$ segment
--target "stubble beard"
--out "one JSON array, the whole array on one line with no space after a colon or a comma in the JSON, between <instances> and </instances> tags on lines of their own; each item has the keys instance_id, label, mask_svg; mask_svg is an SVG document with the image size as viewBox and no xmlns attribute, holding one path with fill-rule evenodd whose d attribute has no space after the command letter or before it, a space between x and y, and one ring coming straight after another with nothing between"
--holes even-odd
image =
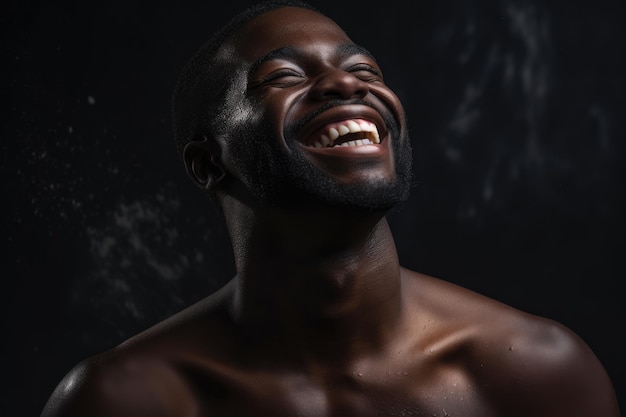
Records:
<instances>
[{"instance_id":1,"label":"stubble beard","mask_svg":"<svg viewBox=\"0 0 626 417\"><path fill-rule=\"evenodd\" d=\"M400 136L396 123L388 119L395 170L395 179L378 179L354 185L340 183L322 171L307 159L299 144L294 142L290 153L276 140L267 127L256 129L242 129L230 145L236 168L250 193L261 202L270 206L294 209L309 209L320 205L332 208L372 211L387 211L408 198L412 177L412 161L410 139L407 131Z\"/></svg>"}]
</instances>

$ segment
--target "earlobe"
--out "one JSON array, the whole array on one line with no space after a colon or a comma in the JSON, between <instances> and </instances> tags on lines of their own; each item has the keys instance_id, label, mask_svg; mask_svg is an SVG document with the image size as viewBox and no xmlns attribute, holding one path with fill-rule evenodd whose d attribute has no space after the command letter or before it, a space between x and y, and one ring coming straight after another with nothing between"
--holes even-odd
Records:
<instances>
[{"instance_id":1,"label":"earlobe","mask_svg":"<svg viewBox=\"0 0 626 417\"><path fill-rule=\"evenodd\" d=\"M183 150L183 158L186 170L191 179L201 188L211 191L225 178L226 174L217 157L210 151L208 139L204 136L202 140L198 140L192 141L186 144Z\"/></svg>"}]
</instances>

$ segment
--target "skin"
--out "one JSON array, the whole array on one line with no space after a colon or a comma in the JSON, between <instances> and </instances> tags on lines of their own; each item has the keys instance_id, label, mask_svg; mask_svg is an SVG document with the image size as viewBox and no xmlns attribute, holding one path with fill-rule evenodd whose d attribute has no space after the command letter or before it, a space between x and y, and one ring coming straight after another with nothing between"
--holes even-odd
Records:
<instances>
[{"instance_id":1,"label":"skin","mask_svg":"<svg viewBox=\"0 0 626 417\"><path fill-rule=\"evenodd\" d=\"M169 319L128 340L116 348L80 363L65 377L51 397L41 417L64 416L396 416L617 417L619 413L612 385L602 365L583 341L561 324L525 313L445 281L401 268L383 208L367 210L347 204L330 204L302 191L295 203L279 192L271 203L255 195L250 174L242 172L228 129L214 137L220 152L207 141L191 143L184 151L190 177L202 187L213 189L223 207L234 250L237 274L223 289ZM248 22L226 46L235 69L233 81L244 84L227 99L245 118L233 116L229 121L232 131L270 129L264 139L274 141L262 158L289 157L298 151L311 167L342 185L368 193L398 181L392 141L401 139L406 127L401 103L377 73L354 69L365 64L379 70L374 60L364 54L341 56L339 46L352 42L332 20L308 10L288 7L271 11ZM356 117L376 122L383 139L380 145L358 148L315 149L304 146L322 125ZM251 65L261 56L287 46L299 51L299 58L270 59L258 67ZM341 103L316 116L293 135L289 128L331 100ZM391 115L400 130L394 135L388 132L382 114ZM370 106L353 103L364 99Z\"/></svg>"}]
</instances>

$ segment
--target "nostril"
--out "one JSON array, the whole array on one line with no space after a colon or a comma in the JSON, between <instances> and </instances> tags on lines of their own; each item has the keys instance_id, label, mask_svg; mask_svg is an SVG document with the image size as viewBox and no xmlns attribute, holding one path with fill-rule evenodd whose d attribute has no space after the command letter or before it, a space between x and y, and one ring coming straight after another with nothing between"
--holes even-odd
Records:
<instances>
[{"instance_id":1,"label":"nostril","mask_svg":"<svg viewBox=\"0 0 626 417\"><path fill-rule=\"evenodd\" d=\"M335 70L321 76L312 88L311 92L315 98L322 99L346 99L361 98L365 96L369 91L367 83L350 73L340 70Z\"/></svg>"}]
</instances>

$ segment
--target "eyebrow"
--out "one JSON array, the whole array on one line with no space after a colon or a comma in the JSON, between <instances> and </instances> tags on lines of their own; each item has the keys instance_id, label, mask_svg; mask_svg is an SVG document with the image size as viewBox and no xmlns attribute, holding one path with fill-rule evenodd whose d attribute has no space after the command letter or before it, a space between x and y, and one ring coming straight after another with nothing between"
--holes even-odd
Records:
<instances>
[{"instance_id":1,"label":"eyebrow","mask_svg":"<svg viewBox=\"0 0 626 417\"><path fill-rule=\"evenodd\" d=\"M289 59L293 59L298 57L302 55L296 48L292 47L285 47L273 50L254 61L250 69L250 74L255 73L258 68L264 63L268 61L274 60Z\"/></svg>"},{"instance_id":2,"label":"eyebrow","mask_svg":"<svg viewBox=\"0 0 626 417\"><path fill-rule=\"evenodd\" d=\"M291 46L280 48L273 50L254 61L251 66L249 74L253 74L264 63L268 61L285 59L286 60L292 60L303 56L303 53L298 49ZM356 55L364 55L376 61L373 55L364 47L360 45L352 43L346 43L338 45L337 50L339 57L344 58Z\"/></svg>"},{"instance_id":3,"label":"eyebrow","mask_svg":"<svg viewBox=\"0 0 626 417\"><path fill-rule=\"evenodd\" d=\"M376 61L372 53L371 53L364 47L360 45L352 43L346 43L344 44L340 44L338 48L339 55L343 58L355 55L363 55L367 56L373 60Z\"/></svg>"}]
</instances>

